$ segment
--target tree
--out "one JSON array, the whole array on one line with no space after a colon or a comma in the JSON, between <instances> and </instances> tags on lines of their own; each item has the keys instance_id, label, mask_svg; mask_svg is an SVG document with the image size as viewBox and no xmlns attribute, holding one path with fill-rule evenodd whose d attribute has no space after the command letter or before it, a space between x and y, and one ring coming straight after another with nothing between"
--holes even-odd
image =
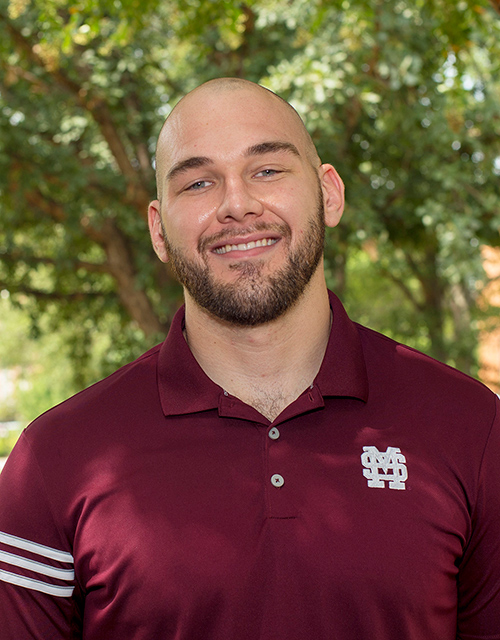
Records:
<instances>
[{"instance_id":1,"label":"tree","mask_svg":"<svg viewBox=\"0 0 500 640\"><path fill-rule=\"evenodd\" d=\"M345 275L349 273L349 254L356 260L356 244L371 256L373 272L389 285L393 282L410 305L413 318L412 335L418 335L415 318L427 332L427 351L470 372L473 366L475 334L472 318L478 291L476 285L483 277L479 253L480 244L499 245L499 185L500 123L499 22L497 13L475 2L378 2L343 2L340 9L326 2L322 22L305 53L282 65L270 78L271 84L307 112L311 130L324 157L332 161L346 179L349 208L335 246L330 244L330 265L348 300L352 292ZM399 340L411 337L399 330L397 316L388 328ZM378 303L364 290L365 311Z\"/></svg>"},{"instance_id":2,"label":"tree","mask_svg":"<svg viewBox=\"0 0 500 640\"><path fill-rule=\"evenodd\" d=\"M259 81L291 100L306 120L323 158L336 164L348 187L348 220L328 239L327 266L330 278L347 303L367 314L378 302L365 290L361 302L356 278L372 277L397 287L407 301L393 316L375 314L376 327L411 342L412 336L401 330L401 315L418 314L417 333L429 352L471 369L471 321L480 273L479 244L498 244L499 105L499 18L492 5L482 1L365 0L323 1L288 0L250 1L240 4L222 0L145 0L74 0L4 0L0 15L0 62L3 72L0 88L0 211L4 225L0 235L0 287L9 291L12 299L29 311L35 323L41 312L50 317L52 330L71 320L73 353L82 363L87 359L95 327L112 334L114 347L104 356L103 373L162 338L181 299L180 288L152 253L146 228L147 203L154 197L154 146L162 121L180 96L204 80L225 74Z\"/></svg>"}]
</instances>

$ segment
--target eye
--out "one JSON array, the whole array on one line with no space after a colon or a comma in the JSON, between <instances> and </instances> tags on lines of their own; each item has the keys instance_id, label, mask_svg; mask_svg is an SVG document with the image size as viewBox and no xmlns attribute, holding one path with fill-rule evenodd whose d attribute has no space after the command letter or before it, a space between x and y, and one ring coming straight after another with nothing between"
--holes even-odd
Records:
<instances>
[{"instance_id":1,"label":"eye","mask_svg":"<svg viewBox=\"0 0 500 640\"><path fill-rule=\"evenodd\" d=\"M281 171L273 169L264 169L255 174L255 177L271 177L280 173L281 173Z\"/></svg>"},{"instance_id":2,"label":"eye","mask_svg":"<svg viewBox=\"0 0 500 640\"><path fill-rule=\"evenodd\" d=\"M204 189L205 188L211 184L212 183L206 180L200 180L194 183L193 183L186 188L186 191L192 190L192 191Z\"/></svg>"}]
</instances>

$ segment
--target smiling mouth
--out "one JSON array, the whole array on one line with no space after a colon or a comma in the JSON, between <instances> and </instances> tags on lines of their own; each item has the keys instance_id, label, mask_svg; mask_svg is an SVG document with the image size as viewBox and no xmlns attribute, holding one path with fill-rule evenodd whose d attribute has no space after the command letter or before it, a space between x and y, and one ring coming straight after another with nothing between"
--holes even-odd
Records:
<instances>
[{"instance_id":1,"label":"smiling mouth","mask_svg":"<svg viewBox=\"0 0 500 640\"><path fill-rule=\"evenodd\" d=\"M214 253L219 254L224 254L228 253L232 251L247 251L256 248L261 247L270 246L278 242L278 238L265 238L260 240L255 241L251 241L247 243L233 244L228 244L218 247L214 249Z\"/></svg>"}]
</instances>

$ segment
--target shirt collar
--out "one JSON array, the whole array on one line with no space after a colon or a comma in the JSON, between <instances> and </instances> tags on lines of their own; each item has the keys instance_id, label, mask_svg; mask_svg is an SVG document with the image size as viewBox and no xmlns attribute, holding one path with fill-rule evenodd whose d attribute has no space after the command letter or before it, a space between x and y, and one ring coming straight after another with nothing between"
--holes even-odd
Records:
<instances>
[{"instance_id":1,"label":"shirt collar","mask_svg":"<svg viewBox=\"0 0 500 640\"><path fill-rule=\"evenodd\" d=\"M160 399L163 411L166 416L188 414L212 409L218 406L221 387L208 378L190 351L183 334L185 309L183 305L177 312L173 318L169 332L160 349L158 360L158 383Z\"/></svg>"},{"instance_id":2,"label":"shirt collar","mask_svg":"<svg viewBox=\"0 0 500 640\"><path fill-rule=\"evenodd\" d=\"M352 397L366 402L368 398L368 378L358 326L351 321L337 296L329 291L329 297L333 318L329 341L321 367L315 381L323 396Z\"/></svg>"},{"instance_id":3,"label":"shirt collar","mask_svg":"<svg viewBox=\"0 0 500 640\"><path fill-rule=\"evenodd\" d=\"M188 414L218 408L223 394L221 387L208 378L193 356L183 336L184 320L184 307L181 307L174 317L168 334L160 349L158 360L158 385L161 404L165 416ZM333 318L331 333L322 365L314 383L323 396L353 397L366 402L368 395L368 380L361 342L357 327L348 317L340 301L333 293L329 292Z\"/></svg>"}]
</instances>

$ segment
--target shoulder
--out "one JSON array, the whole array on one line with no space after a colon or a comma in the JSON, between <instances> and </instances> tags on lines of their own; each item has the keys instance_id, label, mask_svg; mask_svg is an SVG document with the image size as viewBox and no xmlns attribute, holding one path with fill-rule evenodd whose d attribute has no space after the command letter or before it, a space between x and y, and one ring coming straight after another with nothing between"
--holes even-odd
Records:
<instances>
[{"instance_id":1,"label":"shoulder","mask_svg":"<svg viewBox=\"0 0 500 640\"><path fill-rule=\"evenodd\" d=\"M66 435L74 437L77 433L90 439L94 431L98 434L103 434L102 428L106 426L106 431L112 430L112 426L125 423L136 415L138 406L158 405L157 372L158 355L161 345L157 345L132 362L122 367L109 376L87 388L45 412L30 424L25 431L29 441L57 439L60 443L65 440Z\"/></svg>"},{"instance_id":2,"label":"shoulder","mask_svg":"<svg viewBox=\"0 0 500 640\"><path fill-rule=\"evenodd\" d=\"M361 325L356 324L363 347L363 352L369 380L370 396L384 396L386 401L390 399L404 406L420 407L421 411L428 411L445 418L453 418L461 421L468 419L474 422L480 419L491 423L497 413L499 404L498 397L489 389L479 381L411 347L397 342L386 336Z\"/></svg>"}]
</instances>

